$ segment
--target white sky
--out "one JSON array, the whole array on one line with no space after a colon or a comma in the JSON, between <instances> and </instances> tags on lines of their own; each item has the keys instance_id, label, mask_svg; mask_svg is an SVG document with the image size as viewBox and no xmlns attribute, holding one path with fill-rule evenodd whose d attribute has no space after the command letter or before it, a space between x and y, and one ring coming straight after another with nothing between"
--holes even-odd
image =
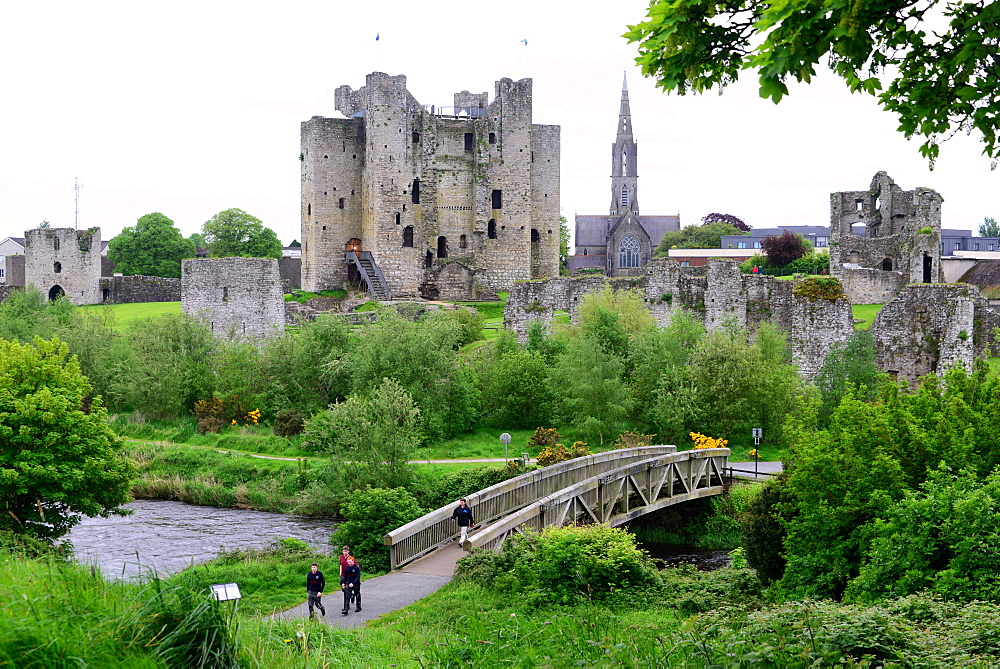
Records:
<instances>
[{"instance_id":1,"label":"white sky","mask_svg":"<svg viewBox=\"0 0 1000 669\"><path fill-rule=\"evenodd\" d=\"M80 227L100 226L106 240L147 212L161 211L188 236L219 210L237 206L260 218L286 244L299 237L299 127L310 116L335 116L334 89L344 83L358 89L371 70L407 75L409 91L422 103L451 106L455 91L491 92L498 78L534 77L534 122L562 126L562 210L565 215L607 213L610 201L610 150L617 120L622 72L628 70L634 131L639 150L639 200L642 214L679 214L686 225L711 212L733 213L757 228L785 224L829 224L829 192L866 189L874 172L885 169L903 189L928 186L944 195L943 226L976 230L983 217L1000 215L992 190L997 179L975 138L963 136L946 143L934 172L896 129L896 118L879 110L871 97L849 94L841 82L828 74L809 86L797 86L780 106L759 98L752 76L720 95L678 97L662 93L634 67L635 48L619 36L645 15L646 0L577 3L513 0L468 3L435 1L323 2L295 0L279 3L180 0L155 6L122 1L7 4L0 31L0 238L19 235L45 218L55 227L74 226L74 176L81 180Z\"/></svg>"}]
</instances>

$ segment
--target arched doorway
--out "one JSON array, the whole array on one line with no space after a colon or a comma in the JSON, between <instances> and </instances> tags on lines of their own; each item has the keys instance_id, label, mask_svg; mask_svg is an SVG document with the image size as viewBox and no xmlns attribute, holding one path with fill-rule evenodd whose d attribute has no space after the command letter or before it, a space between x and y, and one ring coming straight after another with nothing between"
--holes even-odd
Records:
<instances>
[{"instance_id":1,"label":"arched doorway","mask_svg":"<svg viewBox=\"0 0 1000 669\"><path fill-rule=\"evenodd\" d=\"M882 262L882 271L892 271L893 267L892 259L886 258Z\"/></svg>"},{"instance_id":2,"label":"arched doorway","mask_svg":"<svg viewBox=\"0 0 1000 669\"><path fill-rule=\"evenodd\" d=\"M64 291L61 286L57 285L53 285L50 289L48 293L48 300L54 300L65 295Z\"/></svg>"},{"instance_id":3,"label":"arched doorway","mask_svg":"<svg viewBox=\"0 0 1000 669\"><path fill-rule=\"evenodd\" d=\"M356 287L362 287L363 280L359 270L355 262L347 262L347 280L349 285ZM345 251L348 253L352 252L355 253L357 260L360 261L362 250L361 240L356 238L352 238L345 244Z\"/></svg>"}]
</instances>

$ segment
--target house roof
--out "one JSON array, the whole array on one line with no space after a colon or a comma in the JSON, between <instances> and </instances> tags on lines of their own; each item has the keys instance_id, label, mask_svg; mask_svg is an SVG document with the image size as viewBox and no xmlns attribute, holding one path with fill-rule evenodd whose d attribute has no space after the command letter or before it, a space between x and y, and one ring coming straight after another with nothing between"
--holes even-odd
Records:
<instances>
[{"instance_id":1,"label":"house roof","mask_svg":"<svg viewBox=\"0 0 1000 669\"><path fill-rule=\"evenodd\" d=\"M0 241L2 243L9 240L23 247L25 242L25 238L21 237L7 237Z\"/></svg>"}]
</instances>

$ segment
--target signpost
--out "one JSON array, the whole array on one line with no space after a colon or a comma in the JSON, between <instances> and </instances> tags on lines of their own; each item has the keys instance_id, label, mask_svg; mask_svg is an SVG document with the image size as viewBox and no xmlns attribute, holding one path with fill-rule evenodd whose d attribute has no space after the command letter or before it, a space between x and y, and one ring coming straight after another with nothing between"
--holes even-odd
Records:
<instances>
[{"instance_id":1,"label":"signpost","mask_svg":"<svg viewBox=\"0 0 1000 669\"><path fill-rule=\"evenodd\" d=\"M504 456L505 462L508 458L508 447L512 439L510 434L505 432L500 435L500 440L504 447Z\"/></svg>"},{"instance_id":2,"label":"signpost","mask_svg":"<svg viewBox=\"0 0 1000 669\"><path fill-rule=\"evenodd\" d=\"M753 428L752 431L753 436L755 445L754 453L755 469L755 479L759 478L758 477L758 471L759 451L759 445L762 438L762 428Z\"/></svg>"}]
</instances>

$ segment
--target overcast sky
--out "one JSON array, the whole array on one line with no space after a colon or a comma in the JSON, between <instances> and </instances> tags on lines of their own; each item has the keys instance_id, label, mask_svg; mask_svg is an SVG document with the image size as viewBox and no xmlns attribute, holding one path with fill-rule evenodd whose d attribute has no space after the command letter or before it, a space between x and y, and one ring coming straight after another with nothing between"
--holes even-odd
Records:
<instances>
[{"instance_id":1,"label":"overcast sky","mask_svg":"<svg viewBox=\"0 0 1000 669\"><path fill-rule=\"evenodd\" d=\"M635 48L619 36L644 16L646 0L577 4L518 0L493 3L419 2L230 2L181 0L155 5L131 2L7 3L0 29L0 237L17 236L46 218L55 228L74 226L74 176L81 181L79 227L100 226L106 240L147 212L162 211L188 236L220 210L238 206L261 219L286 244L299 237L299 124L315 115L335 117L334 90L339 85L363 86L365 75L375 70L407 75L408 89L421 103L451 106L455 91L491 92L499 77L534 78L534 122L562 126L562 214L606 214L610 203L610 146L614 140L623 71L627 71L638 157L640 209L643 214L679 214L684 225L712 212L733 213L757 228L785 224L829 224L829 192L866 189L875 171L886 170L902 188L931 187L944 195L943 226L976 230L983 217L1000 215L992 190L997 178L975 139L963 136L946 143L933 173L911 143L896 132L896 118L879 110L871 97L849 94L841 82L827 74L810 86L793 86L792 96L777 106L758 97L752 76L718 95L679 97L662 93L634 67Z\"/></svg>"}]
</instances>

